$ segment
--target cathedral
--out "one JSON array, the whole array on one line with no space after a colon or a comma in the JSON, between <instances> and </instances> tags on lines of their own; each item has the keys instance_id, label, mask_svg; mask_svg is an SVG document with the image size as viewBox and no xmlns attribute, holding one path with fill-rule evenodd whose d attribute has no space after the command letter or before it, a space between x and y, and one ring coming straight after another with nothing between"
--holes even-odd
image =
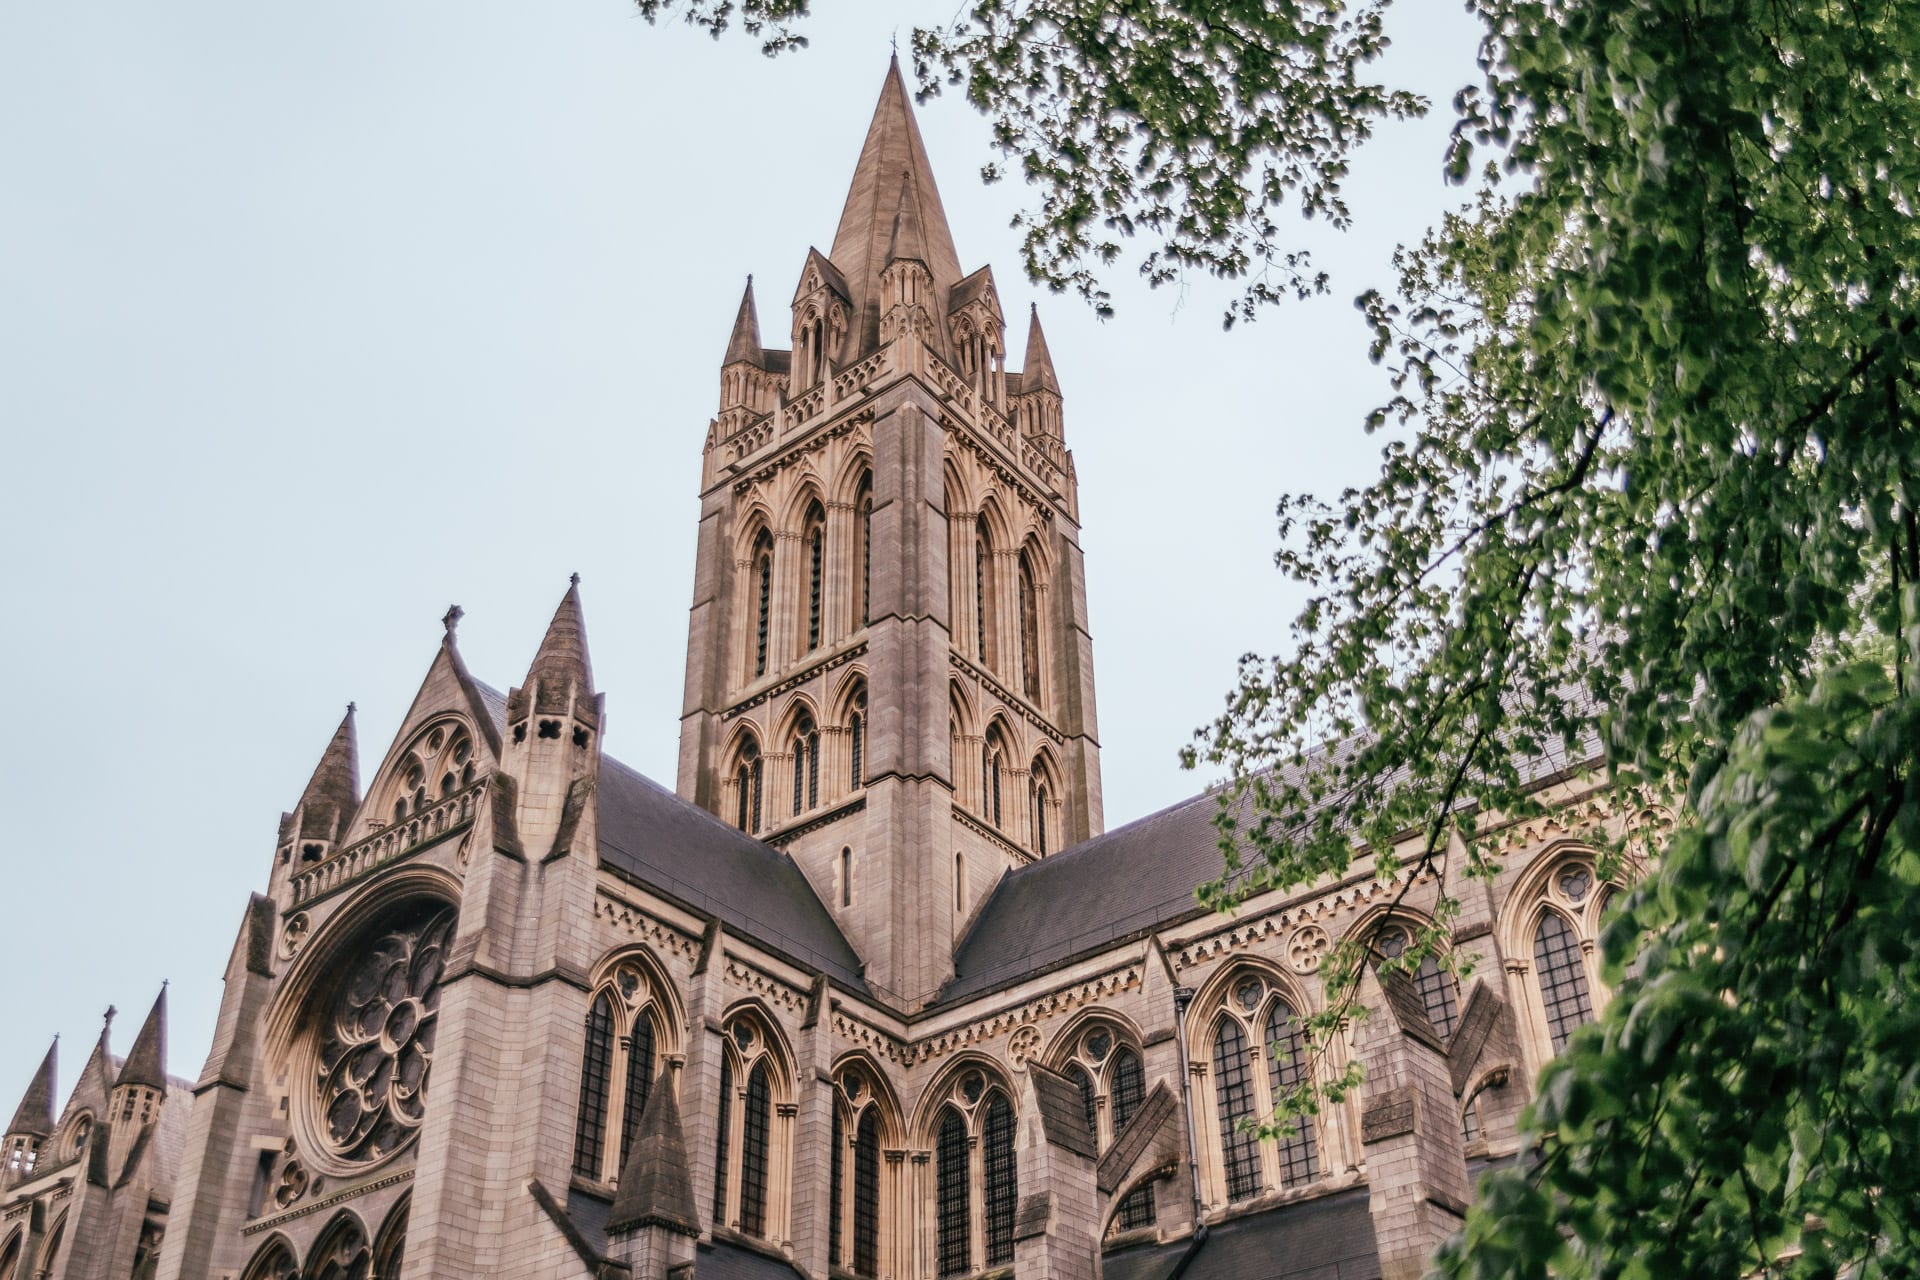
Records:
<instances>
[{"instance_id":1,"label":"cathedral","mask_svg":"<svg viewBox=\"0 0 1920 1280\"><path fill-rule=\"evenodd\" d=\"M1256 896L1224 916L1194 898L1223 869L1212 794L1108 830L1067 398L1035 313L1015 370L992 269L963 270L897 64L888 72L828 251L809 251L771 348L750 281L720 361L718 406L705 438L677 778L665 786L606 756L579 582L568 588L528 669L502 693L462 662L454 609L397 737L362 764L351 707L268 848L264 892L241 898L213 1045L169 1074L164 990L121 1055L110 1018L64 1094L51 1050L0 1138L0 1280L607 1280L1095 1280L1406 1280L1460 1223L1479 1171L1515 1157L1517 1117L1537 1070L1606 997L1594 949L1609 886L1588 837L1661 821L1607 805L1590 758L1528 762L1550 818L1488 819L1506 871L1467 890L1448 942L1461 964L1364 975L1358 1017L1324 1055L1307 1053L1298 1018L1322 1004L1321 958L1343 936L1394 956L1438 890L1420 877L1378 878L1364 855L1345 879ZM1365 1085L1277 1134L1257 1128L1288 1090L1359 1062Z\"/></svg>"}]
</instances>

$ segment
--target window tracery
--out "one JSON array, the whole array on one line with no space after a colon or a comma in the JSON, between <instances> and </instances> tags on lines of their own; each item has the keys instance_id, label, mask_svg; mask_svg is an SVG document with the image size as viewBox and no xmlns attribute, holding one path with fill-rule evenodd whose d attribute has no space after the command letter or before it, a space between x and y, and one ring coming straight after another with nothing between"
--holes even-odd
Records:
<instances>
[{"instance_id":1,"label":"window tracery","mask_svg":"<svg viewBox=\"0 0 1920 1280\"><path fill-rule=\"evenodd\" d=\"M616 964L592 995L587 1018L573 1167L575 1174L609 1183L617 1182L657 1073L658 1045L663 1028L671 1022L654 978L637 958L630 957Z\"/></svg>"},{"instance_id":2,"label":"window tracery","mask_svg":"<svg viewBox=\"0 0 1920 1280\"><path fill-rule=\"evenodd\" d=\"M967 1068L956 1078L936 1120L936 1215L939 1275L963 1275L975 1269L974 1260L981 1257L987 1267L1009 1265L1014 1257L1013 1229L1018 1190L1014 1105L1006 1090L977 1068Z\"/></svg>"},{"instance_id":3,"label":"window tracery","mask_svg":"<svg viewBox=\"0 0 1920 1280\"><path fill-rule=\"evenodd\" d=\"M298 1273L297 1263L291 1249L284 1241L275 1240L262 1248L255 1256L244 1274L246 1280L296 1280Z\"/></svg>"},{"instance_id":4,"label":"window tracery","mask_svg":"<svg viewBox=\"0 0 1920 1280\"><path fill-rule=\"evenodd\" d=\"M1041 687L1038 586L1032 558L1027 550L1022 549L1019 560L1018 602L1020 631L1020 664L1023 694L1037 705L1041 700Z\"/></svg>"},{"instance_id":5,"label":"window tracery","mask_svg":"<svg viewBox=\"0 0 1920 1280\"><path fill-rule=\"evenodd\" d=\"M850 761L849 788L856 790L864 786L867 713L867 696L863 687L853 698L849 722Z\"/></svg>"},{"instance_id":6,"label":"window tracery","mask_svg":"<svg viewBox=\"0 0 1920 1280\"><path fill-rule=\"evenodd\" d=\"M313 1006L311 1092L306 1094L315 1146L336 1164L361 1165L382 1161L413 1141L423 1120L436 1034L442 968L457 916L454 907L441 901L420 901L391 914L368 941L356 942L347 954L353 957L339 978L319 991Z\"/></svg>"},{"instance_id":7,"label":"window tracery","mask_svg":"<svg viewBox=\"0 0 1920 1280\"><path fill-rule=\"evenodd\" d=\"M1104 1021L1096 1021L1072 1034L1062 1072L1081 1089L1089 1129L1095 1136L1098 1149L1104 1152L1123 1131L1147 1096L1144 1065L1138 1047L1116 1027ZM1138 1186L1123 1199L1116 1212L1113 1230L1126 1231L1152 1226L1156 1218L1155 1195L1151 1181Z\"/></svg>"},{"instance_id":8,"label":"window tracery","mask_svg":"<svg viewBox=\"0 0 1920 1280\"><path fill-rule=\"evenodd\" d=\"M372 1258L365 1231L351 1214L343 1213L329 1228L310 1254L302 1280L367 1280L371 1269Z\"/></svg>"},{"instance_id":9,"label":"window tracery","mask_svg":"<svg viewBox=\"0 0 1920 1280\"><path fill-rule=\"evenodd\" d=\"M737 829L750 834L757 834L761 828L763 764L757 740L749 735L744 738L736 751L731 783Z\"/></svg>"},{"instance_id":10,"label":"window tracery","mask_svg":"<svg viewBox=\"0 0 1920 1280\"><path fill-rule=\"evenodd\" d=\"M823 638L824 581L825 567L825 511L816 499L808 508L802 531L802 543L808 557L809 587L807 651L811 652L819 647Z\"/></svg>"},{"instance_id":11,"label":"window tracery","mask_svg":"<svg viewBox=\"0 0 1920 1280\"><path fill-rule=\"evenodd\" d=\"M791 1116L775 1113L789 1101L791 1076L768 1024L749 1010L729 1018L724 1027L717 1139L714 1219L747 1235L778 1240L784 1231Z\"/></svg>"},{"instance_id":12,"label":"window tracery","mask_svg":"<svg viewBox=\"0 0 1920 1280\"><path fill-rule=\"evenodd\" d=\"M770 532L762 528L754 542L750 560L755 604L755 626L752 670L751 674L754 679L767 673L771 619L774 541Z\"/></svg>"},{"instance_id":13,"label":"window tracery","mask_svg":"<svg viewBox=\"0 0 1920 1280\"><path fill-rule=\"evenodd\" d=\"M1444 1041L1451 1037L1458 1022L1459 1013L1457 984L1453 976L1445 967L1440 956L1429 951L1409 975L1420 998L1428 1020ZM1413 945L1413 935L1403 924L1388 923L1375 932L1373 939L1374 948L1384 959L1397 960Z\"/></svg>"},{"instance_id":14,"label":"window tracery","mask_svg":"<svg viewBox=\"0 0 1920 1280\"><path fill-rule=\"evenodd\" d=\"M1205 1008L1206 1032L1196 1047L1196 1059L1208 1063L1212 1080L1203 1100L1213 1113L1207 1131L1214 1194L1232 1203L1267 1192L1299 1186L1319 1179L1321 1162L1314 1115L1291 1116L1289 1135L1263 1137L1253 1128L1273 1115L1290 1093L1309 1081L1309 1056L1297 1009L1287 994L1262 971L1242 970L1229 978L1218 1001Z\"/></svg>"},{"instance_id":15,"label":"window tracery","mask_svg":"<svg viewBox=\"0 0 1920 1280\"><path fill-rule=\"evenodd\" d=\"M24 1241L24 1230L19 1230L0 1249L0 1280L18 1280L19 1263Z\"/></svg>"},{"instance_id":16,"label":"window tracery","mask_svg":"<svg viewBox=\"0 0 1920 1280\"><path fill-rule=\"evenodd\" d=\"M829 1262L862 1277L879 1276L879 1244L881 1232L881 1103L875 1086L864 1067L854 1064L843 1068L836 1077L833 1115L829 1237Z\"/></svg>"},{"instance_id":17,"label":"window tracery","mask_svg":"<svg viewBox=\"0 0 1920 1280\"><path fill-rule=\"evenodd\" d=\"M1540 859L1516 885L1501 923L1503 949L1510 974L1515 977L1529 1055L1536 1064L1560 1052L1577 1028L1592 1020L1607 996L1592 958L1604 914L1619 887L1600 878L1592 852L1576 848Z\"/></svg>"},{"instance_id":18,"label":"window tracery","mask_svg":"<svg viewBox=\"0 0 1920 1280\"><path fill-rule=\"evenodd\" d=\"M1003 827L1002 790L1002 775L1008 755L1005 738L997 724L989 728L982 747L982 783L981 816L997 829Z\"/></svg>"},{"instance_id":19,"label":"window tracery","mask_svg":"<svg viewBox=\"0 0 1920 1280\"><path fill-rule=\"evenodd\" d=\"M405 1245L410 1216L410 1198L405 1198L390 1212L386 1221L382 1226L373 1248L370 1280L399 1280L404 1263Z\"/></svg>"},{"instance_id":20,"label":"window tracery","mask_svg":"<svg viewBox=\"0 0 1920 1280\"><path fill-rule=\"evenodd\" d=\"M430 724L419 732L400 755L391 773L387 799L372 812L389 816L396 825L475 781L474 741L464 722L456 718L446 718Z\"/></svg>"},{"instance_id":21,"label":"window tracery","mask_svg":"<svg viewBox=\"0 0 1920 1280\"><path fill-rule=\"evenodd\" d=\"M803 713L795 726L792 745L793 767L793 816L818 806L820 735L811 717Z\"/></svg>"}]
</instances>

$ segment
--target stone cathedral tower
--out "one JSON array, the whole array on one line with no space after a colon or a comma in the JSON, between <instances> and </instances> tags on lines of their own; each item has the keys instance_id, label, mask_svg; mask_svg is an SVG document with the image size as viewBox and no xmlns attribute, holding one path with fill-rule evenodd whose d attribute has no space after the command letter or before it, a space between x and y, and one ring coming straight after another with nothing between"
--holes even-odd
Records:
<instances>
[{"instance_id":1,"label":"stone cathedral tower","mask_svg":"<svg viewBox=\"0 0 1920 1280\"><path fill-rule=\"evenodd\" d=\"M951 975L953 947L975 905L1004 873L1103 830L1095 700L1072 454L1064 447L1061 390L1035 313L1029 324L1023 372L1006 370L1007 328L990 267L963 274L897 63L889 69L829 253L809 252L791 301L791 349L765 348L750 281L723 360L719 412L707 434L678 784L680 794L793 854L866 963L866 980L910 1008L926 1002Z\"/></svg>"}]
</instances>

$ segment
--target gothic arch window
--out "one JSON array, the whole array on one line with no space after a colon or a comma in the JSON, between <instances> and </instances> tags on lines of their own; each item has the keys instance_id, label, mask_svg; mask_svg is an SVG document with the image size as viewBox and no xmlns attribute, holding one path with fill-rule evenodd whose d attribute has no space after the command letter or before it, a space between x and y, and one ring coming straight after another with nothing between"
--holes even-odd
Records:
<instances>
[{"instance_id":1,"label":"gothic arch window","mask_svg":"<svg viewBox=\"0 0 1920 1280\"><path fill-rule=\"evenodd\" d=\"M959 1074L935 1121L937 1259L940 1276L964 1275L976 1269L976 1258L989 1268L1012 1264L1014 1253L1014 1216L1018 1196L1014 1106L1004 1087L990 1083L984 1071L970 1067Z\"/></svg>"},{"instance_id":2,"label":"gothic arch window","mask_svg":"<svg viewBox=\"0 0 1920 1280\"><path fill-rule=\"evenodd\" d=\"M864 474L856 491L855 508L859 525L858 532L861 576L858 623L863 628L871 623L871 593L873 488L871 472Z\"/></svg>"},{"instance_id":3,"label":"gothic arch window","mask_svg":"<svg viewBox=\"0 0 1920 1280\"><path fill-rule=\"evenodd\" d=\"M1038 583L1031 555L1023 548L1019 558L1018 602L1019 613L1020 669L1023 693L1029 701L1038 704L1041 699L1041 661L1039 627Z\"/></svg>"},{"instance_id":4,"label":"gothic arch window","mask_svg":"<svg viewBox=\"0 0 1920 1280\"><path fill-rule=\"evenodd\" d=\"M472 783L475 776L474 741L463 720L445 717L422 728L406 746L390 772L384 801L373 807L372 812L387 815L396 826Z\"/></svg>"},{"instance_id":5,"label":"gothic arch window","mask_svg":"<svg viewBox=\"0 0 1920 1280\"><path fill-rule=\"evenodd\" d=\"M297 1263L291 1249L284 1240L275 1240L264 1247L256 1254L244 1273L245 1280L296 1280L298 1273ZM4 1277L4 1271L0 1271L0 1277Z\"/></svg>"},{"instance_id":6,"label":"gothic arch window","mask_svg":"<svg viewBox=\"0 0 1920 1280\"><path fill-rule=\"evenodd\" d=\"M796 723L792 742L793 774L792 812L795 816L818 806L820 734L811 716L803 713Z\"/></svg>"},{"instance_id":7,"label":"gothic arch window","mask_svg":"<svg viewBox=\"0 0 1920 1280\"><path fill-rule=\"evenodd\" d=\"M976 624L976 656L983 666L994 668L994 651L992 640L994 633L994 575L992 538L984 515L976 518L974 551Z\"/></svg>"},{"instance_id":8,"label":"gothic arch window","mask_svg":"<svg viewBox=\"0 0 1920 1280\"><path fill-rule=\"evenodd\" d=\"M656 1077L662 1036L672 1022L658 978L637 958L631 956L614 966L594 991L587 1015L573 1165L576 1175L608 1183L617 1182Z\"/></svg>"},{"instance_id":9,"label":"gothic arch window","mask_svg":"<svg viewBox=\"0 0 1920 1280\"><path fill-rule=\"evenodd\" d=\"M851 907L853 900L853 854L850 847L843 847L840 859L840 872L841 904L843 908Z\"/></svg>"},{"instance_id":10,"label":"gothic arch window","mask_svg":"<svg viewBox=\"0 0 1920 1280\"><path fill-rule=\"evenodd\" d=\"M6 1152L4 1166L0 1171L0 1182L12 1182L24 1180L31 1175L38 1161L40 1143L28 1135L16 1135ZM0 1280L5 1280L4 1272L0 1272Z\"/></svg>"},{"instance_id":11,"label":"gothic arch window","mask_svg":"<svg viewBox=\"0 0 1920 1280\"><path fill-rule=\"evenodd\" d=\"M1409 975L1421 1000L1426 1016L1443 1041L1449 1039L1458 1023L1459 1011L1457 985L1452 974L1445 968L1442 958L1430 950ZM1383 959L1397 960L1414 944L1414 935L1405 925L1389 922L1378 929L1371 940L1374 948Z\"/></svg>"},{"instance_id":12,"label":"gothic arch window","mask_svg":"<svg viewBox=\"0 0 1920 1280\"><path fill-rule=\"evenodd\" d=\"M1242 1123L1258 1124L1273 1116L1291 1092L1309 1081L1307 1046L1295 1004L1263 971L1243 970L1229 977L1214 1001L1196 1007L1205 1029L1196 1046L1196 1060L1207 1064L1210 1081L1200 1100L1211 1115L1200 1123L1205 1136L1210 1192L1218 1201L1239 1202L1267 1192L1304 1185L1319 1178L1320 1164L1317 1128L1313 1115L1289 1116L1292 1134L1266 1138Z\"/></svg>"},{"instance_id":13,"label":"gothic arch window","mask_svg":"<svg viewBox=\"0 0 1920 1280\"><path fill-rule=\"evenodd\" d=\"M1003 800L1006 764L1009 757L1004 734L997 724L988 729L982 748L982 785L981 816L997 829L1002 828L1004 819Z\"/></svg>"},{"instance_id":14,"label":"gothic arch window","mask_svg":"<svg viewBox=\"0 0 1920 1280\"><path fill-rule=\"evenodd\" d=\"M365 1230L351 1213L343 1212L334 1220L310 1254L302 1280L367 1280L371 1266L371 1254Z\"/></svg>"},{"instance_id":15,"label":"gothic arch window","mask_svg":"<svg viewBox=\"0 0 1920 1280\"><path fill-rule=\"evenodd\" d=\"M369 1280L399 1280L403 1266L407 1232L410 1216L410 1197L402 1199L390 1213L380 1229L373 1248L373 1262Z\"/></svg>"},{"instance_id":16,"label":"gothic arch window","mask_svg":"<svg viewBox=\"0 0 1920 1280\"><path fill-rule=\"evenodd\" d=\"M1145 1071L1138 1046L1117 1027L1099 1019L1073 1032L1061 1070L1081 1091L1087 1122L1100 1150L1105 1151L1125 1128L1146 1098ZM1152 1226L1156 1218L1154 1186L1149 1180L1128 1193L1118 1207L1112 1228L1116 1231L1129 1231Z\"/></svg>"},{"instance_id":17,"label":"gothic arch window","mask_svg":"<svg viewBox=\"0 0 1920 1280\"><path fill-rule=\"evenodd\" d=\"M752 1011L742 1011L724 1025L714 1195L714 1219L746 1235L773 1240L784 1239L792 1120L791 1073L767 1022Z\"/></svg>"},{"instance_id":18,"label":"gothic arch window","mask_svg":"<svg viewBox=\"0 0 1920 1280\"><path fill-rule=\"evenodd\" d=\"M736 751L734 767L731 771L732 805L738 830L756 835L761 828L764 764L757 741L749 735L743 739Z\"/></svg>"},{"instance_id":19,"label":"gothic arch window","mask_svg":"<svg viewBox=\"0 0 1920 1280\"><path fill-rule=\"evenodd\" d=\"M954 908L956 915L963 913L965 908L966 878L964 854L956 853L954 859Z\"/></svg>"},{"instance_id":20,"label":"gothic arch window","mask_svg":"<svg viewBox=\"0 0 1920 1280\"><path fill-rule=\"evenodd\" d=\"M20 1259L24 1244L24 1229L15 1232L0 1250L0 1280L20 1280L18 1275Z\"/></svg>"},{"instance_id":21,"label":"gothic arch window","mask_svg":"<svg viewBox=\"0 0 1920 1280\"><path fill-rule=\"evenodd\" d=\"M807 557L809 590L808 607L807 651L811 652L819 647L823 638L825 559L825 511L816 499L808 508L803 526L802 546Z\"/></svg>"},{"instance_id":22,"label":"gothic arch window","mask_svg":"<svg viewBox=\"0 0 1920 1280\"><path fill-rule=\"evenodd\" d=\"M881 1112L884 1104L872 1074L858 1062L842 1068L836 1075L832 1127L832 1156L830 1162L829 1259L831 1266L864 1278L880 1276L883 1222L899 1218L891 1205L892 1189L887 1187L883 1205L882 1128L891 1127Z\"/></svg>"},{"instance_id":23,"label":"gothic arch window","mask_svg":"<svg viewBox=\"0 0 1920 1280\"><path fill-rule=\"evenodd\" d=\"M753 592L755 625L751 674L754 679L767 673L772 612L772 597L774 542L771 533L762 529L754 542L750 559L750 588Z\"/></svg>"},{"instance_id":24,"label":"gothic arch window","mask_svg":"<svg viewBox=\"0 0 1920 1280\"><path fill-rule=\"evenodd\" d=\"M855 694L849 718L849 741L850 753L849 788L856 790L864 786L865 776L866 733L868 719L866 691L864 687Z\"/></svg>"},{"instance_id":25,"label":"gothic arch window","mask_svg":"<svg viewBox=\"0 0 1920 1280\"><path fill-rule=\"evenodd\" d=\"M67 1224L67 1217L63 1214L50 1233L45 1244L42 1248L38 1265L38 1275L43 1276L51 1275L59 1261L64 1242L64 1235Z\"/></svg>"},{"instance_id":26,"label":"gothic arch window","mask_svg":"<svg viewBox=\"0 0 1920 1280\"><path fill-rule=\"evenodd\" d=\"M1530 1056L1536 1065L1560 1052L1577 1028L1592 1020L1608 994L1598 975L1594 954L1603 916L1618 887L1599 878L1592 852L1576 847L1557 854L1551 848L1516 884L1499 927Z\"/></svg>"},{"instance_id":27,"label":"gothic arch window","mask_svg":"<svg viewBox=\"0 0 1920 1280\"><path fill-rule=\"evenodd\" d=\"M1045 857L1059 846L1054 831L1059 805L1059 787L1047 755L1043 752L1035 757L1030 766L1028 785L1029 819L1032 849L1037 856Z\"/></svg>"}]
</instances>

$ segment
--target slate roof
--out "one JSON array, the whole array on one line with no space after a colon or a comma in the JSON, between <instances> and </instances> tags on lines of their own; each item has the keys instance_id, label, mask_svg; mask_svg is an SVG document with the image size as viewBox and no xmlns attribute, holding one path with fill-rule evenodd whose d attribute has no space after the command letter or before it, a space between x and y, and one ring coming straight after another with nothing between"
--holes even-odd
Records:
<instances>
[{"instance_id":1,"label":"slate roof","mask_svg":"<svg viewBox=\"0 0 1920 1280\"><path fill-rule=\"evenodd\" d=\"M1180 1274L1181 1280L1377 1280L1381 1273L1366 1188L1357 1188L1331 1196L1300 1202L1216 1225ZM1189 1250L1189 1239L1171 1243L1109 1252L1101 1259L1103 1280L1168 1280Z\"/></svg>"},{"instance_id":2,"label":"slate roof","mask_svg":"<svg viewBox=\"0 0 1920 1280\"><path fill-rule=\"evenodd\" d=\"M723 1241L700 1244L697 1248L694 1273L698 1280L798 1280L800 1273L790 1263Z\"/></svg>"},{"instance_id":3,"label":"slate roof","mask_svg":"<svg viewBox=\"0 0 1920 1280\"><path fill-rule=\"evenodd\" d=\"M860 960L795 862L786 854L747 835L610 756L603 758L597 790L601 864L709 919L717 915L727 928L814 972L823 972L850 990L866 995ZM506 699L496 690L475 680L481 700L504 732Z\"/></svg>"},{"instance_id":4,"label":"slate roof","mask_svg":"<svg viewBox=\"0 0 1920 1280\"><path fill-rule=\"evenodd\" d=\"M1218 792L1206 792L1003 875L955 952L955 977L941 993L939 1004L955 1003L1087 954L1095 953L1205 912L1194 896L1200 886L1220 878L1224 870L1217 826ZM1522 762L1522 777L1538 782L1599 754L1596 738L1580 753L1549 752Z\"/></svg>"}]
</instances>

